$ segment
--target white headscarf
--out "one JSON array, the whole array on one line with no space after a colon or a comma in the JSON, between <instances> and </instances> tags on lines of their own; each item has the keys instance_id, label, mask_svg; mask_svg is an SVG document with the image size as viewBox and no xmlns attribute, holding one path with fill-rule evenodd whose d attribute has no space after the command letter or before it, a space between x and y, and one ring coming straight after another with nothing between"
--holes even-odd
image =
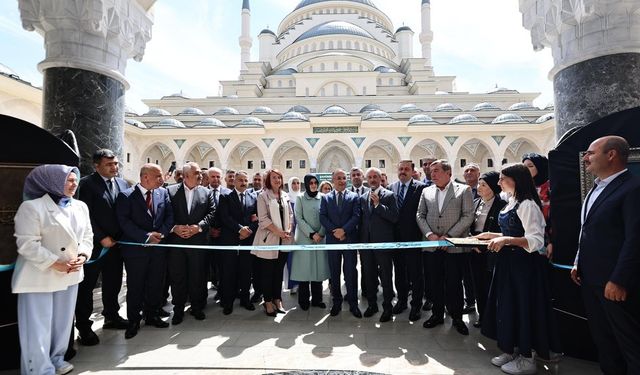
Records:
<instances>
[{"instance_id":1,"label":"white headscarf","mask_svg":"<svg viewBox=\"0 0 640 375\"><path fill-rule=\"evenodd\" d=\"M291 177L288 181L289 192L288 193L290 200L294 205L297 200L297 196L302 196L300 180L298 177ZM298 187L298 191L294 191L292 187L292 183L293 181L297 181L299 182Z\"/></svg>"}]
</instances>

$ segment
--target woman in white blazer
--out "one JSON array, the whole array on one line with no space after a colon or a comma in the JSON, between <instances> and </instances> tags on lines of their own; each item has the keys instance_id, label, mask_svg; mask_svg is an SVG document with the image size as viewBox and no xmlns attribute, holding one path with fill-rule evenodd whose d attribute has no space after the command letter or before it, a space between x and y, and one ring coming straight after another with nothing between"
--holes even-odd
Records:
<instances>
[{"instance_id":1,"label":"woman in white blazer","mask_svg":"<svg viewBox=\"0 0 640 375\"><path fill-rule=\"evenodd\" d=\"M254 239L254 245L289 245L293 243L292 229L293 215L288 196L283 190L283 177L281 172L274 168L266 172L264 189L257 198L257 211L259 222L259 226ZM264 300L265 315L274 316L278 313L284 313L281 296L283 277L283 269L289 253L277 250L271 251L254 250L250 252L258 258L260 270L261 284Z\"/></svg>"},{"instance_id":2,"label":"woman in white blazer","mask_svg":"<svg viewBox=\"0 0 640 375\"><path fill-rule=\"evenodd\" d=\"M67 374L74 367L63 359L68 346L77 294L77 288L83 277L83 265L90 256L93 246L93 235L88 209L85 203L72 198L76 191L80 175L77 168L63 165L42 165L34 169L26 178L24 189L24 201L20 206L14 219L18 256L12 280L12 292L18 294L18 325L21 349L21 373L26 374Z\"/></svg>"}]
</instances>

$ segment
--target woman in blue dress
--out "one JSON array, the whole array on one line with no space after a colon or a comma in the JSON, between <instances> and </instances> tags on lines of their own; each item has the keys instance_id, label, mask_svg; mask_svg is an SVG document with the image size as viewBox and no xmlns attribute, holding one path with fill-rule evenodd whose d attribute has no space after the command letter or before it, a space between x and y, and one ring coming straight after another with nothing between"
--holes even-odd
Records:
<instances>
[{"instance_id":1,"label":"woman in blue dress","mask_svg":"<svg viewBox=\"0 0 640 375\"><path fill-rule=\"evenodd\" d=\"M508 203L498 216L501 233L482 233L476 237L483 239L490 239L487 249L498 253L497 259L482 326L482 333L486 336L497 340L497 346L504 352L490 361L508 374L535 374L537 369L533 354L548 360L552 354L560 352L552 310L544 249L545 220L541 208L541 203L533 180L526 166L516 163L503 169L500 176L499 183L503 191L509 195Z\"/></svg>"}]
</instances>

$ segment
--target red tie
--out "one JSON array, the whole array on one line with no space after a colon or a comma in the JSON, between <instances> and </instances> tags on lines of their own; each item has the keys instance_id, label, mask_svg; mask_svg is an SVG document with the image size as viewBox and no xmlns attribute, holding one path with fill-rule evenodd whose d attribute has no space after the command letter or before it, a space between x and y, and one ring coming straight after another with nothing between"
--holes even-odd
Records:
<instances>
[{"instance_id":1,"label":"red tie","mask_svg":"<svg viewBox=\"0 0 640 375\"><path fill-rule=\"evenodd\" d=\"M146 193L146 203L148 210L152 217L154 215L153 208L152 194L151 190L148 190Z\"/></svg>"}]
</instances>

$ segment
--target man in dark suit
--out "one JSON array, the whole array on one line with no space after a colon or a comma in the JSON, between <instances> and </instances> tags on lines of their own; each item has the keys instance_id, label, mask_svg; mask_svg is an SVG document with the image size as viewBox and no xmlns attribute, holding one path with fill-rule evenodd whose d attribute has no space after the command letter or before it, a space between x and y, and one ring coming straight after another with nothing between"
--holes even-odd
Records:
<instances>
[{"instance_id":1,"label":"man in dark suit","mask_svg":"<svg viewBox=\"0 0 640 375\"><path fill-rule=\"evenodd\" d=\"M221 195L228 194L231 190L221 185L222 179L222 170L216 167L211 167L207 172L209 180L209 189L213 196L215 206L217 207L219 203ZM218 292L214 298L215 300L219 300L221 296L220 289L221 272L220 265L220 251L215 250L210 252L209 262L210 266L210 280L214 288L218 289ZM214 222L210 229L209 238L211 244L215 245L219 244L219 239L221 232L221 222L217 213L214 218Z\"/></svg>"},{"instance_id":2,"label":"man in dark suit","mask_svg":"<svg viewBox=\"0 0 640 375\"><path fill-rule=\"evenodd\" d=\"M262 172L258 172L253 175L252 183L252 187L247 189L247 192L251 193L258 194L262 191L263 183L263 174Z\"/></svg>"},{"instance_id":3,"label":"man in dark suit","mask_svg":"<svg viewBox=\"0 0 640 375\"><path fill-rule=\"evenodd\" d=\"M76 326L79 332L81 344L87 346L99 344L99 337L91 330L92 322L90 318L93 311L93 293L98 277L102 273L102 280L101 284L103 307L102 315L106 318L102 329L126 329L128 321L122 318L118 312L120 308L118 297L121 288L123 273L123 260L120 247L116 242L120 239L121 231L115 212L115 203L118 193L129 188L128 184L121 178L117 177L119 169L118 158L111 150L101 149L94 152L93 159L95 172L81 179L79 186L79 199L86 203L89 209L94 238L93 260L97 259L103 248L110 249L103 257L93 263L84 265L84 278L79 286L75 312Z\"/></svg>"},{"instance_id":4,"label":"man in dark suit","mask_svg":"<svg viewBox=\"0 0 640 375\"><path fill-rule=\"evenodd\" d=\"M465 267L463 278L465 306L463 311L466 315L476 311L476 293L473 282L471 263L471 254L468 255L469 261L469 267ZM463 173L463 177L466 184L471 187L474 201L480 197L478 193L478 188L480 173L480 168L478 164L474 163L469 163L464 166Z\"/></svg>"},{"instance_id":5,"label":"man in dark suit","mask_svg":"<svg viewBox=\"0 0 640 375\"><path fill-rule=\"evenodd\" d=\"M369 190L369 188L363 185L364 180L365 176L363 170L357 167L353 167L350 172L350 177L352 185L350 189L351 192L355 192L358 196L361 196Z\"/></svg>"},{"instance_id":6,"label":"man in dark suit","mask_svg":"<svg viewBox=\"0 0 640 375\"><path fill-rule=\"evenodd\" d=\"M418 224L426 240L431 241L445 240L448 236L454 238L467 236L474 219L474 209L472 193L469 186L451 181L451 165L445 160L441 159L433 162L430 167L433 185L423 189L416 216ZM429 270L429 282L433 295L433 315L423 323L423 327L431 328L444 323L444 316L445 304L452 319L452 324L461 335L469 335L467 325L462 321L463 299L462 277L464 267L468 265L467 250L463 248L449 247L445 248L426 248Z\"/></svg>"},{"instance_id":7,"label":"man in dark suit","mask_svg":"<svg viewBox=\"0 0 640 375\"><path fill-rule=\"evenodd\" d=\"M200 185L201 178L200 167L195 163L191 162L184 165L183 169L183 183L167 187L173 212L174 225L168 239L168 243L183 245L207 245L209 228L213 222L215 213L215 204L211 192L206 188ZM174 314L171 323L175 325L182 323L184 316L184 309L188 298L191 303L191 314L198 320L205 319L204 309L207 302L207 262L209 254L206 250L190 248L171 248L168 254L169 266Z\"/></svg>"},{"instance_id":8,"label":"man in dark suit","mask_svg":"<svg viewBox=\"0 0 640 375\"><path fill-rule=\"evenodd\" d=\"M640 178L631 174L627 169L629 146L625 139L615 136L607 136L596 140L590 145L583 158L586 170L597 177L594 187L584 201L581 213L582 225L578 252L571 274L573 281L580 285L590 329L599 352L599 360L602 371L607 374L640 374L640 214Z\"/></svg>"},{"instance_id":9,"label":"man in dark suit","mask_svg":"<svg viewBox=\"0 0 640 375\"><path fill-rule=\"evenodd\" d=\"M425 185L411 177L412 167L411 159L398 162L398 180L389 187L396 195L398 206L398 220L395 227L395 240L399 242L412 242L421 240L422 236L416 220L416 214L421 195ZM418 249L405 249L393 252L393 263L395 274L395 284L398 295L398 300L393 310L393 314L399 314L407 308L409 287L411 284L412 298L409 319L414 322L421 318L422 298L424 291L424 285L422 265L422 250Z\"/></svg>"},{"instance_id":10,"label":"man in dark suit","mask_svg":"<svg viewBox=\"0 0 640 375\"><path fill-rule=\"evenodd\" d=\"M361 209L360 239L361 243L374 243L393 242L395 226L398 214L397 204L395 194L391 191L380 187L381 177L381 171L377 168L368 168L366 176L370 189L360 197ZM380 318L380 322L386 322L392 319L392 301L394 296L393 281L392 250L360 250L362 277L365 281L366 289L366 297L368 301L368 307L364 314L365 317L370 317L378 312L377 299L377 287L379 275L383 290L383 312Z\"/></svg>"},{"instance_id":11,"label":"man in dark suit","mask_svg":"<svg viewBox=\"0 0 640 375\"><path fill-rule=\"evenodd\" d=\"M320 208L320 222L325 229L327 244L345 244L357 242L358 237L358 227L361 211L357 194L346 190L346 174L343 170L339 169L332 173L332 181L335 190L322 197ZM357 260L357 255L355 251L343 250L343 251L329 251L329 262L331 277L330 283L333 302L330 315L335 316L340 313L343 300L341 288L341 267L344 275L350 311L356 318L361 318L362 314L358 307L357 286L358 273L356 268Z\"/></svg>"},{"instance_id":12,"label":"man in dark suit","mask_svg":"<svg viewBox=\"0 0 640 375\"><path fill-rule=\"evenodd\" d=\"M247 191L248 181L248 174L244 171L239 171L235 173L234 190L220 197L219 214L223 219L221 234L219 241L220 245L241 245L248 246L252 245L258 227L257 206L256 195ZM253 257L249 251L228 250L221 253L222 284L222 297L221 304L225 315L231 314L233 310L233 302L237 297L240 301L240 305L250 311L256 310L254 306L250 301L250 293L251 273Z\"/></svg>"},{"instance_id":13,"label":"man in dark suit","mask_svg":"<svg viewBox=\"0 0 640 375\"><path fill-rule=\"evenodd\" d=\"M137 335L141 318L140 312L144 307L145 323L160 328L166 328L169 324L160 319L158 315L161 308L163 287L167 267L166 258L167 249L152 246L160 243L169 233L173 225L173 214L168 193L162 186L163 182L162 170L158 165L149 163L143 166L140 171L140 183L133 187L119 193L116 203L116 213L122 229L122 241L147 244L147 246L122 245L122 253L127 273L127 314L129 322L124 338L129 339Z\"/></svg>"}]
</instances>

